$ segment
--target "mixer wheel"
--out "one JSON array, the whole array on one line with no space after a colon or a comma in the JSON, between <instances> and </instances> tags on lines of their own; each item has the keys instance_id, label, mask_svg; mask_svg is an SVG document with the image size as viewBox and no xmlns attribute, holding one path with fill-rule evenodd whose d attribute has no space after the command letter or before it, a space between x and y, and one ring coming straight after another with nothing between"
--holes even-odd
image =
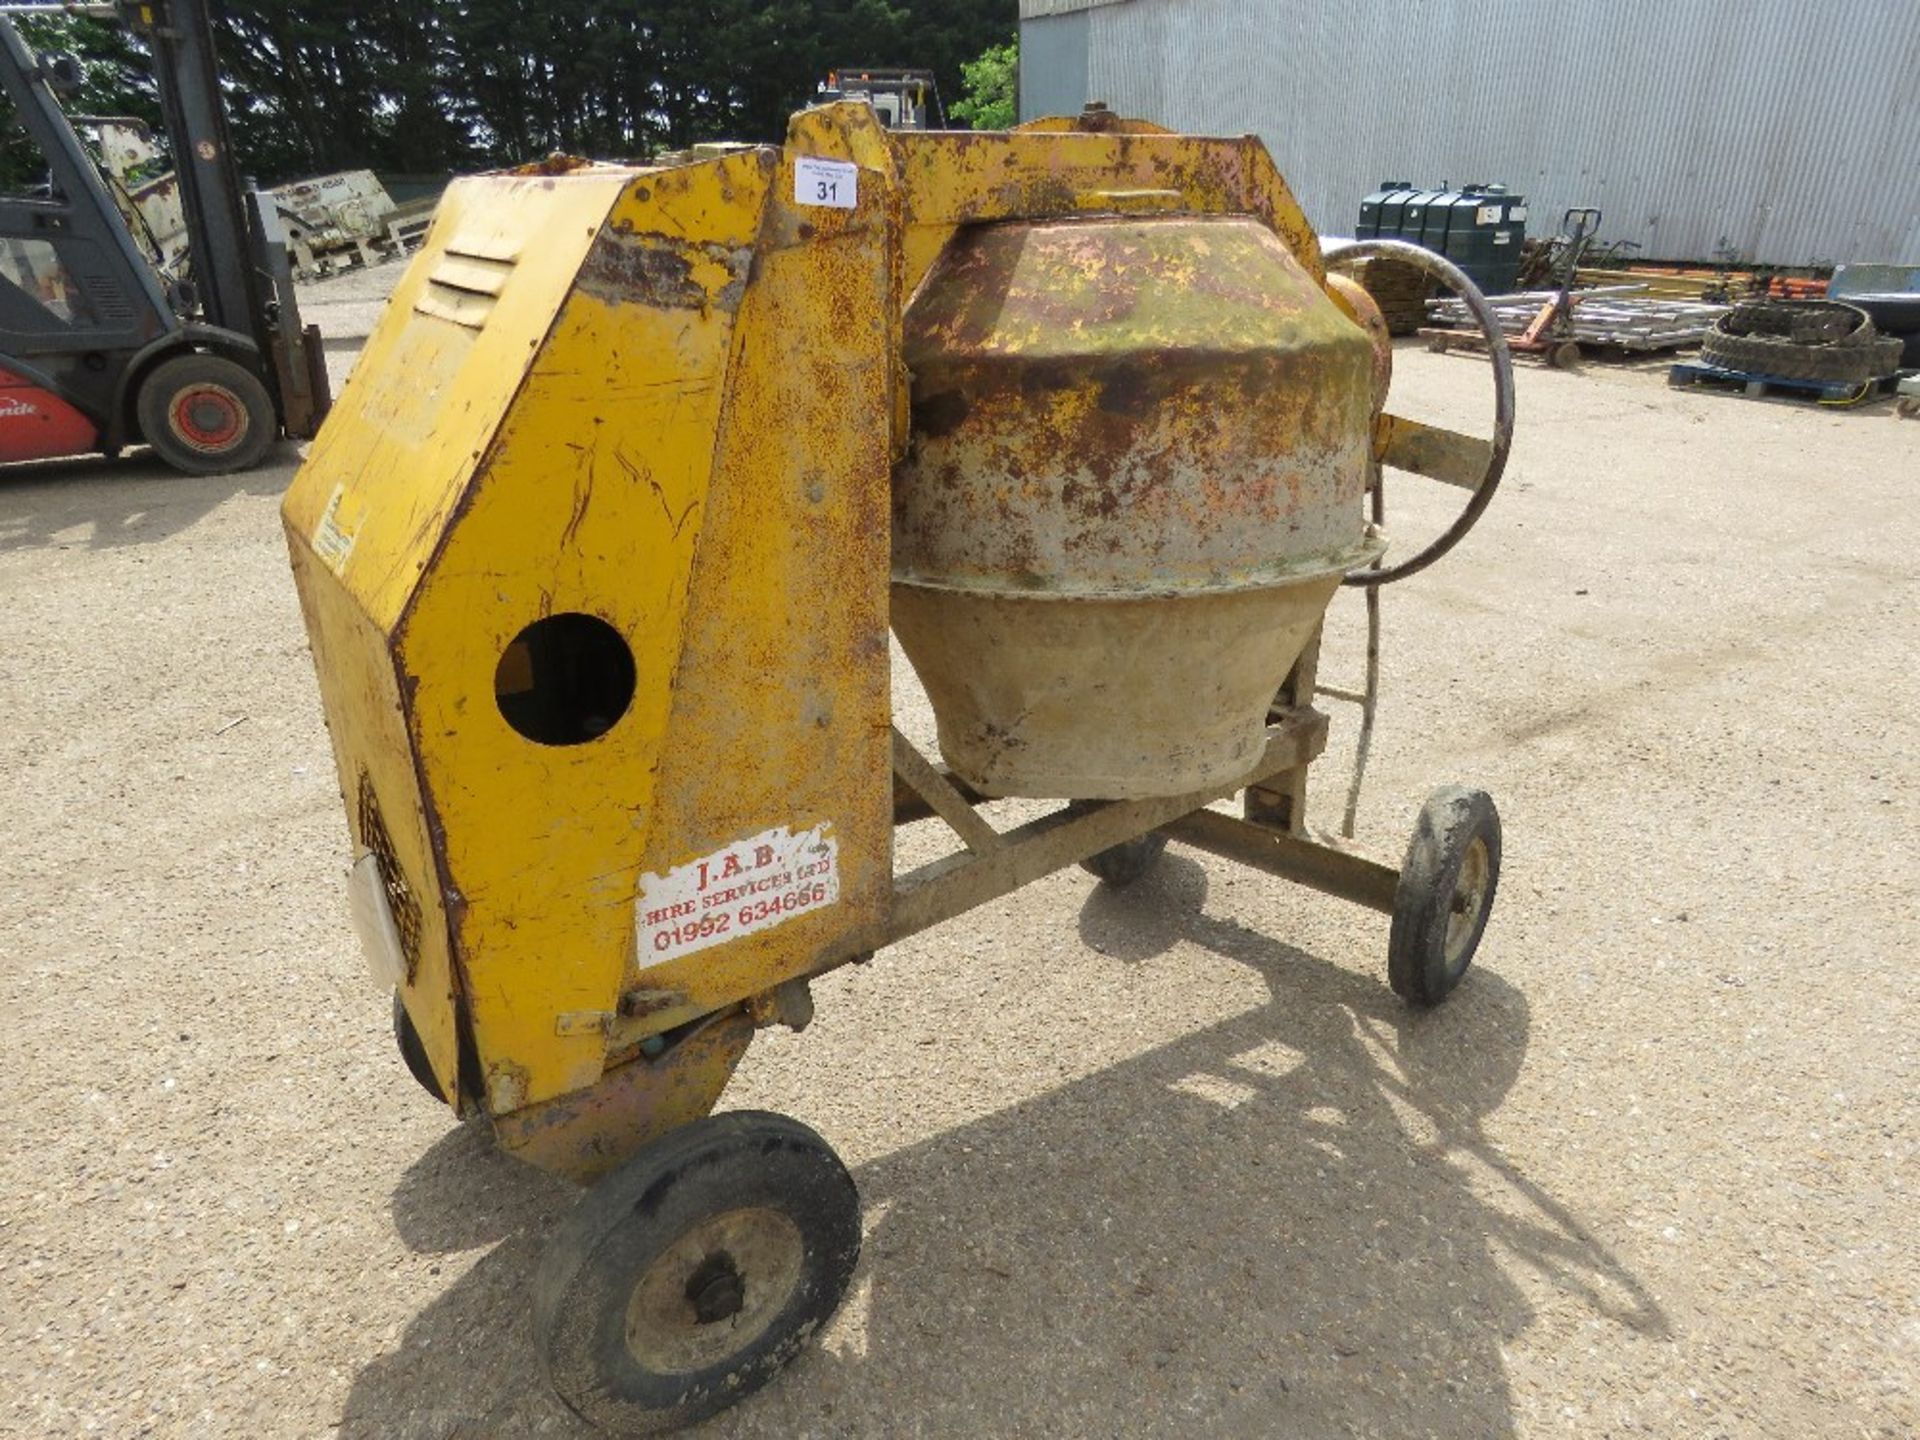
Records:
<instances>
[{"instance_id":1,"label":"mixer wheel","mask_svg":"<svg viewBox=\"0 0 1920 1440\"><path fill-rule=\"evenodd\" d=\"M392 1002L392 1025L397 1048L404 1063L416 1081L434 1098L446 1103L447 1099L434 1073L421 1038L405 1008L400 995L396 990Z\"/></svg>"},{"instance_id":2,"label":"mixer wheel","mask_svg":"<svg viewBox=\"0 0 1920 1440\"><path fill-rule=\"evenodd\" d=\"M1412 1004L1437 1005L1459 984L1474 956L1494 900L1501 860L1501 828L1496 806L1486 791L1454 786L1434 791L1422 807L1397 884L1389 945L1389 980L1394 991Z\"/></svg>"},{"instance_id":3,"label":"mixer wheel","mask_svg":"<svg viewBox=\"0 0 1920 1440\"><path fill-rule=\"evenodd\" d=\"M1167 847L1167 836L1156 831L1123 842L1103 850L1080 862L1083 869L1105 884L1117 888L1128 886L1142 877L1156 865ZM1069 813L1080 813L1104 802L1075 801L1069 803Z\"/></svg>"},{"instance_id":4,"label":"mixer wheel","mask_svg":"<svg viewBox=\"0 0 1920 1440\"><path fill-rule=\"evenodd\" d=\"M791 1361L835 1311L853 1275L862 1240L860 1204L854 1180L823 1138L796 1120L769 1112L740 1111L705 1117L666 1133L599 1182L556 1228L545 1250L534 1283L534 1337L549 1380L562 1399L584 1419L612 1435L654 1434L705 1419L755 1391Z\"/></svg>"}]
</instances>

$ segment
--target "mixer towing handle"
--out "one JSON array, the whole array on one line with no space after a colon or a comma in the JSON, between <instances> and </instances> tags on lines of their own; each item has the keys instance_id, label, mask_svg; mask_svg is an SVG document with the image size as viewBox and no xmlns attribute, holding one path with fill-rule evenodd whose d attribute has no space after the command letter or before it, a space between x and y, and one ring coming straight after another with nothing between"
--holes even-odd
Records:
<instances>
[{"instance_id":1,"label":"mixer towing handle","mask_svg":"<svg viewBox=\"0 0 1920 1440\"><path fill-rule=\"evenodd\" d=\"M1472 491L1467 504L1449 527L1422 550L1396 565L1359 570L1344 576L1343 585L1373 588L1402 580L1430 566L1457 545L1480 519L1497 490L1511 446L1515 409L1512 361L1503 330L1481 291L1468 276L1443 256L1405 241L1371 238L1330 249L1322 256L1329 269L1345 272L1362 259L1387 258L1408 263L1436 277L1463 300L1485 340L1493 366L1495 395L1494 433L1490 441L1382 413L1373 439L1375 460Z\"/></svg>"}]
</instances>

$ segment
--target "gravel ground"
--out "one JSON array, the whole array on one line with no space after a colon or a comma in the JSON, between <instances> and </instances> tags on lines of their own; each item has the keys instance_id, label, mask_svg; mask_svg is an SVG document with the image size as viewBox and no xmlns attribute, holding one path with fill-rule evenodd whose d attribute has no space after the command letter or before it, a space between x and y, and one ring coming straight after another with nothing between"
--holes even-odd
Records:
<instances>
[{"instance_id":1,"label":"gravel ground","mask_svg":"<svg viewBox=\"0 0 1920 1440\"><path fill-rule=\"evenodd\" d=\"M1920 427L1888 415L1665 389L1658 367L1596 366L1581 374L1523 370L1520 435L1506 491L1452 561L1388 594L1385 705L1359 833L1397 855L1421 795L1456 778L1487 785L1503 807L1507 871L1475 973L1447 1007L1415 1018L1385 990L1382 918L1179 849L1134 890L1103 893L1076 869L822 982L815 1028L758 1041L724 1103L785 1109L821 1129L855 1167L870 1228L856 1292L826 1337L785 1378L704 1432L737 1436L1910 1437L1920 1431L1914 999L1916 772ZM0 1157L0 1431L9 1436L583 1437L536 1375L525 1298L541 1241L572 1192L504 1158L420 1094L401 1067L344 919L345 829L275 510L295 457L243 477L183 480L148 462L47 464L0 477L0 734L8 817L0 950L12 1140ZM1482 366L1403 350L1397 408L1460 424L1487 410ZM319 287L314 315L338 330L392 279L381 271ZM1356 678L1355 606L1342 599L1322 675ZM1350 728L1342 716L1319 793L1335 816ZM924 733L925 703L903 673L900 709ZM1447 497L1422 493L1407 509L1416 531Z\"/></svg>"}]
</instances>

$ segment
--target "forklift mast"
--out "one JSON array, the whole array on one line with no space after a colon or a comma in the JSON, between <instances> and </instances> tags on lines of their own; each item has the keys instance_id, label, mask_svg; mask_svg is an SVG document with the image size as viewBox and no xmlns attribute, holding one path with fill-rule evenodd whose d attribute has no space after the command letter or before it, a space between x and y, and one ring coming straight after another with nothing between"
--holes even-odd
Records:
<instances>
[{"instance_id":1,"label":"forklift mast","mask_svg":"<svg viewBox=\"0 0 1920 1440\"><path fill-rule=\"evenodd\" d=\"M122 8L122 16L150 50L165 132L169 136L193 262L193 274L201 311L209 323L250 335L266 350L267 336L258 331L266 300L251 255L252 246L245 206L245 189L233 155L219 83L210 16L203 0L139 0Z\"/></svg>"}]
</instances>

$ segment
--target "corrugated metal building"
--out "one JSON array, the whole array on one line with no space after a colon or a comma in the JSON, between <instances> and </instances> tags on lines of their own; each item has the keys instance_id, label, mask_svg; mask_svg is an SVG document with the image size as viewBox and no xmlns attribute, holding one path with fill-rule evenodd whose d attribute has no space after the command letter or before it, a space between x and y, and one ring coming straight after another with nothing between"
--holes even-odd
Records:
<instances>
[{"instance_id":1,"label":"corrugated metal building","mask_svg":"<svg viewBox=\"0 0 1920 1440\"><path fill-rule=\"evenodd\" d=\"M1797 265L1858 261L1920 263L1920 0L1374 0L1021 0L1021 116L1077 111L1088 98L1182 131L1262 135L1309 217L1324 233L1351 234L1361 198L1382 180L1502 182L1528 198L1531 234L1549 233L1568 206L1595 205L1605 211L1604 236L1640 242L1645 257Z\"/></svg>"}]
</instances>

